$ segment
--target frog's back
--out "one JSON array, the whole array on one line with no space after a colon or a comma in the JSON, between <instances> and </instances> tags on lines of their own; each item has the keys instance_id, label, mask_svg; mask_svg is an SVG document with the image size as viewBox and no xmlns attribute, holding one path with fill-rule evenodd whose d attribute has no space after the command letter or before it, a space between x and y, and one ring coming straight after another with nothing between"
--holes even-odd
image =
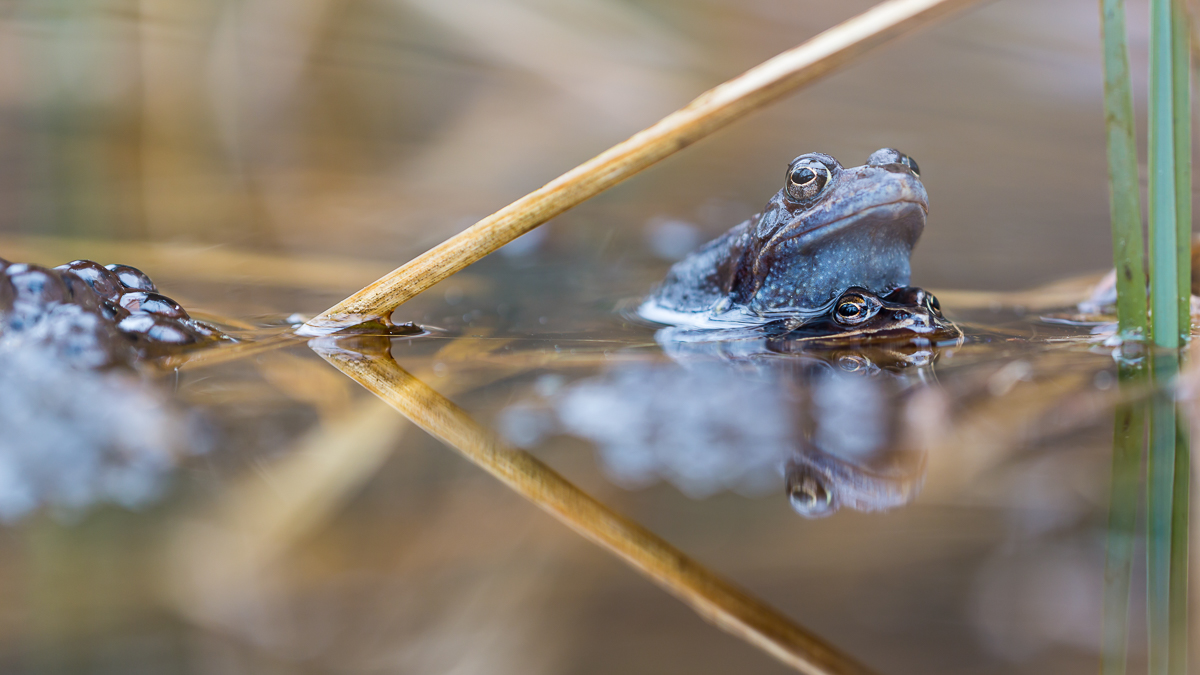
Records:
<instances>
[{"instance_id":1,"label":"frog's back","mask_svg":"<svg viewBox=\"0 0 1200 675\"><path fill-rule=\"evenodd\" d=\"M688 314L709 312L728 297L740 259L749 245L755 219L750 219L733 228L721 236L709 242L672 266L663 282L642 306L640 313L647 318L658 320L654 315L666 312Z\"/></svg>"}]
</instances>

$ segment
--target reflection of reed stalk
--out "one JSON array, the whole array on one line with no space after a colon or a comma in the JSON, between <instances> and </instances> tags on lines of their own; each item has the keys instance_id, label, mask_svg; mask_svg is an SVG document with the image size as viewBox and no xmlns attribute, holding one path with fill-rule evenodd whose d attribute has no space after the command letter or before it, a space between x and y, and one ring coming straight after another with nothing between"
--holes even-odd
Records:
<instances>
[{"instance_id":1,"label":"reflection of reed stalk","mask_svg":"<svg viewBox=\"0 0 1200 675\"><path fill-rule=\"evenodd\" d=\"M1169 668L1172 632L1170 611L1172 594L1181 591L1171 588L1172 527L1175 454L1178 444L1177 412L1173 390L1162 385L1174 382L1178 371L1178 358L1174 352L1164 352L1153 355L1153 375L1160 389L1151 399L1148 458L1147 463L1147 514L1146 518L1147 580L1148 672L1152 675L1184 674L1185 671Z\"/></svg>"},{"instance_id":2,"label":"reflection of reed stalk","mask_svg":"<svg viewBox=\"0 0 1200 675\"><path fill-rule=\"evenodd\" d=\"M301 334L322 335L374 318L384 317L407 300L561 213L791 91L814 80L883 43L926 24L975 0L888 0L859 15L705 93L680 110L491 215L397 269L308 322Z\"/></svg>"},{"instance_id":3,"label":"reflection of reed stalk","mask_svg":"<svg viewBox=\"0 0 1200 675\"><path fill-rule=\"evenodd\" d=\"M1188 577L1189 554L1190 458L1190 422L1183 409L1178 410L1175 450L1174 481L1172 493L1170 581L1168 585L1171 590L1169 617L1171 628L1169 654L1170 672L1185 675L1189 672L1189 639L1188 614L1189 600Z\"/></svg>"},{"instance_id":4,"label":"reflection of reed stalk","mask_svg":"<svg viewBox=\"0 0 1200 675\"><path fill-rule=\"evenodd\" d=\"M402 369L386 352L386 339L374 357L315 344L313 350L430 434L454 448L501 481L590 540L616 554L719 627L747 641L801 672L817 675L864 674L869 670L821 639L796 625L782 614L712 573L654 534L604 506L531 455L509 447L447 399Z\"/></svg>"},{"instance_id":5,"label":"reflection of reed stalk","mask_svg":"<svg viewBox=\"0 0 1200 675\"><path fill-rule=\"evenodd\" d=\"M1113 454L1104 582L1103 611L1102 675L1124 675L1127 666L1128 614L1134 551L1136 538L1142 451L1145 439L1147 406L1145 400L1131 400L1116 407L1114 414ZM1124 364L1120 367L1119 378L1122 393L1128 395L1131 391L1145 386L1145 367Z\"/></svg>"}]
</instances>

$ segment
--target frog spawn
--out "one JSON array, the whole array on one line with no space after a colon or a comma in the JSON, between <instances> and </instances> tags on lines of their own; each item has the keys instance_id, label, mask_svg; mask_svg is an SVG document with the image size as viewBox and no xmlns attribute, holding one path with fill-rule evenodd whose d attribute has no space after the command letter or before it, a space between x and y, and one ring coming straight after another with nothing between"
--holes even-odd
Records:
<instances>
[{"instance_id":1,"label":"frog spawn","mask_svg":"<svg viewBox=\"0 0 1200 675\"><path fill-rule=\"evenodd\" d=\"M13 521L44 505L58 512L80 511L98 502L113 502L128 507L139 507L158 497L179 457L206 451L211 445L210 432L200 416L175 404L159 387L127 368L140 357L226 338L214 328L192 319L177 303L159 294L150 279L134 268L118 265L104 267L89 261L77 261L52 269L0 260L0 430L0 521Z\"/></svg>"},{"instance_id":2,"label":"frog spawn","mask_svg":"<svg viewBox=\"0 0 1200 675\"><path fill-rule=\"evenodd\" d=\"M130 362L138 356L153 356L174 348L227 339L220 331L191 317L178 303L161 294L148 276L133 267L117 264L105 266L86 260L77 260L51 269L31 264L13 263L0 259L0 333L27 332L47 321L52 324L38 333L65 358L81 366L96 367Z\"/></svg>"}]
</instances>

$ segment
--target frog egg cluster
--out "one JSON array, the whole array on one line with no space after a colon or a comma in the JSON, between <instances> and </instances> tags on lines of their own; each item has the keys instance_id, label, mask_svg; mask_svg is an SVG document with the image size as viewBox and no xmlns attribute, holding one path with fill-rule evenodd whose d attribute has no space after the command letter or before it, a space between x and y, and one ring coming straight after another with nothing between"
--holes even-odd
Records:
<instances>
[{"instance_id":1,"label":"frog egg cluster","mask_svg":"<svg viewBox=\"0 0 1200 675\"><path fill-rule=\"evenodd\" d=\"M159 495L179 457L207 450L210 444L207 428L196 414L180 409L153 383L122 366L156 350L223 338L217 330L191 318L177 303L160 294L147 276L132 267L77 261L52 269L0 260L0 521L13 521L44 505L60 511L76 511L100 502L113 502L132 508L146 503Z\"/></svg>"},{"instance_id":2,"label":"frog egg cluster","mask_svg":"<svg viewBox=\"0 0 1200 675\"><path fill-rule=\"evenodd\" d=\"M127 360L126 353L131 349L140 353L220 339L224 336L214 328L191 318L178 303L161 294L148 276L133 267L116 264L104 266L90 260L77 260L51 269L31 264L13 263L0 259L0 332L27 332L56 315L71 315L70 321L54 320L55 331L41 331L50 342L61 342L63 356L71 358L81 365L97 366ZM94 353L88 355L88 341ZM83 319L83 315L92 316L94 320Z\"/></svg>"}]
</instances>

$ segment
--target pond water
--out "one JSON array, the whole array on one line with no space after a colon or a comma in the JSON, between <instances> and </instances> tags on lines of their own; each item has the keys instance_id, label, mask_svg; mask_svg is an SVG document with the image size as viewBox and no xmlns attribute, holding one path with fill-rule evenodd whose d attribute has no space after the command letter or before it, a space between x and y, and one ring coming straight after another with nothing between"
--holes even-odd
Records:
<instances>
[{"instance_id":1,"label":"pond water","mask_svg":"<svg viewBox=\"0 0 1200 675\"><path fill-rule=\"evenodd\" d=\"M80 258L135 265L196 316L212 319L243 343L151 364L122 379L69 386L0 360L0 383L37 381L37 397L63 406L66 425L0 413L54 452L0 457L0 479L28 488L17 508L0 512L0 670L7 672L353 673L374 672L790 672L765 653L723 631L418 428L334 367L339 350L389 358L499 438L530 453L587 493L881 673L1094 672L1100 659L1114 411L1145 391L1122 387L1103 325L1073 321L1076 304L1111 263L1096 3L996 0L894 43L582 205L403 305L393 318L423 327L421 335L312 343L289 336L288 323L316 313L473 222L684 104L698 93L870 6L869 2L530 0L250 0L193 5L172 0L97 0L65 7L18 2L0 11L0 258L54 265ZM966 338L936 347L802 350L758 338L718 343L672 341L631 312L681 255L754 213L778 188L789 159L822 150L853 166L884 145L917 157L930 198L930 221L913 257L913 283L933 290ZM125 404L130 429L166 425L189 440L149 463L100 461L68 433L91 423L96 447L138 452L138 442L96 441ZM1129 627L1132 672L1145 664L1145 565L1135 562ZM1145 2L1129 2L1136 90L1142 87Z\"/></svg>"}]
</instances>

